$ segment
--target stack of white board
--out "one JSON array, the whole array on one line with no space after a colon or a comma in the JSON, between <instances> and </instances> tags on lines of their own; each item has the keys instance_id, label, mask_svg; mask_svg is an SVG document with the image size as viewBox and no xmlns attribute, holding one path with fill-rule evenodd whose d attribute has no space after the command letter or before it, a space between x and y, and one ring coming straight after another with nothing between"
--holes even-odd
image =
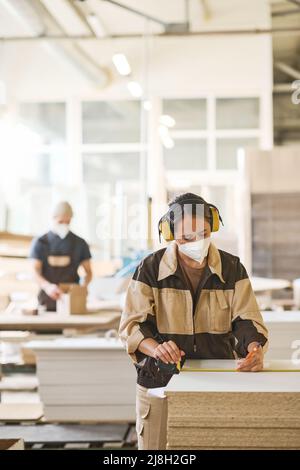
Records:
<instances>
[{"instance_id":1,"label":"stack of white board","mask_svg":"<svg viewBox=\"0 0 300 470\"><path fill-rule=\"evenodd\" d=\"M262 313L269 335L269 347L266 356L267 360L280 359L300 359L300 311L269 312L266 311Z\"/></svg>"},{"instance_id":2,"label":"stack of white board","mask_svg":"<svg viewBox=\"0 0 300 470\"><path fill-rule=\"evenodd\" d=\"M35 352L37 357L37 372L39 383L39 390L44 409L45 418L50 421L135 421L135 392L136 374L134 366L128 357L120 341L114 338L64 338L50 341L31 341L27 346Z\"/></svg>"}]
</instances>

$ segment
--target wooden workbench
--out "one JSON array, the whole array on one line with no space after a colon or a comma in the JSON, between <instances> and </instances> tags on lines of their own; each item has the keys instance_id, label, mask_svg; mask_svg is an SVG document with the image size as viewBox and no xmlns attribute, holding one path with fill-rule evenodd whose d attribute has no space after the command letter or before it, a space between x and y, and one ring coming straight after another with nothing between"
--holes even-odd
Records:
<instances>
[{"instance_id":1,"label":"wooden workbench","mask_svg":"<svg viewBox=\"0 0 300 470\"><path fill-rule=\"evenodd\" d=\"M121 314L118 312L108 312L106 313L87 315L71 315L67 317L58 316L54 313L44 314L40 316L26 316L22 315L8 316L0 316L0 330L28 330L32 331L51 330L61 330L69 328L80 329L89 329L106 330L115 327L118 323Z\"/></svg>"},{"instance_id":2,"label":"wooden workbench","mask_svg":"<svg viewBox=\"0 0 300 470\"><path fill-rule=\"evenodd\" d=\"M91 313L86 313L82 315L64 315L53 312L44 312L38 315L26 315L22 314L21 308L13 308L0 312L0 330L16 330L45 331L71 329L90 330L105 330L113 328L118 328L119 321L121 316L121 309L116 302L108 301L99 301L91 305L89 309Z\"/></svg>"},{"instance_id":3,"label":"wooden workbench","mask_svg":"<svg viewBox=\"0 0 300 470\"><path fill-rule=\"evenodd\" d=\"M166 388L157 392L157 396L165 396L168 404L167 449L300 449L300 372L293 371L283 372L273 372L269 371L257 373L226 372L222 371L215 372L201 371L196 372L184 371L173 377ZM202 361L202 365L205 370L212 366L217 367L217 361ZM200 361L187 361L186 366L198 369ZM277 363L277 368L281 368L284 363ZM269 367L274 369L275 365L270 362ZM230 365L227 360L226 368Z\"/></svg>"}]
</instances>

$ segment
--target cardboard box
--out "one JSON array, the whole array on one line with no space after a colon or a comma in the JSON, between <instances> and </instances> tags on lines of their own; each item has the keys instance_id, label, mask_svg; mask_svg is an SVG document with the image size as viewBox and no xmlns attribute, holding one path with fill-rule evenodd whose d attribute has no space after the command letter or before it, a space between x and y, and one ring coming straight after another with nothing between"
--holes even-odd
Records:
<instances>
[{"instance_id":1,"label":"cardboard box","mask_svg":"<svg viewBox=\"0 0 300 470\"><path fill-rule=\"evenodd\" d=\"M60 289L63 293L60 298L57 302L57 313L67 315L76 314L81 315L87 313L87 288L83 286L76 284L59 284Z\"/></svg>"},{"instance_id":2,"label":"cardboard box","mask_svg":"<svg viewBox=\"0 0 300 470\"><path fill-rule=\"evenodd\" d=\"M36 357L34 352L30 349L25 347L22 347L21 350L22 357L24 364L29 365L36 365Z\"/></svg>"}]
</instances>

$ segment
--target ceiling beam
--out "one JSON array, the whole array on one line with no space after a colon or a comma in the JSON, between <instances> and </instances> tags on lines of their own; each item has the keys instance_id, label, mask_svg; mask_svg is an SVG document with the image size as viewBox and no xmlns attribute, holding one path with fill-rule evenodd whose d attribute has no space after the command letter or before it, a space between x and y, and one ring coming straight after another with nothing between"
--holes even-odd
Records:
<instances>
[{"instance_id":1,"label":"ceiling beam","mask_svg":"<svg viewBox=\"0 0 300 470\"><path fill-rule=\"evenodd\" d=\"M290 83L275 83L273 87L273 92L277 94L282 93L292 93L293 91L292 84Z\"/></svg>"},{"instance_id":2,"label":"ceiling beam","mask_svg":"<svg viewBox=\"0 0 300 470\"><path fill-rule=\"evenodd\" d=\"M169 23L145 13L128 6L117 1L111 0L103 0L106 2L118 7L143 18L159 24L164 27L167 28Z\"/></svg>"},{"instance_id":3,"label":"ceiling beam","mask_svg":"<svg viewBox=\"0 0 300 470\"><path fill-rule=\"evenodd\" d=\"M178 31L174 32L153 34L152 33L146 34L142 33L122 34L112 34L108 37L101 38L90 35L77 35L55 34L57 35L42 34L33 37L25 36L10 36L0 37L1 42L37 41L44 39L56 41L72 41L76 40L83 41L88 40L101 41L105 41L113 39L134 39L147 36L154 37L190 37L213 36L257 35L263 34L264 35L272 34L277 35L290 35L291 33L300 34L300 26L290 28L286 27L266 29L253 29L231 30L203 31L179 32Z\"/></svg>"},{"instance_id":4,"label":"ceiling beam","mask_svg":"<svg viewBox=\"0 0 300 470\"><path fill-rule=\"evenodd\" d=\"M275 68L281 71L287 75L295 79L300 79L300 71L287 64L286 64L283 62L275 62Z\"/></svg>"},{"instance_id":5,"label":"ceiling beam","mask_svg":"<svg viewBox=\"0 0 300 470\"><path fill-rule=\"evenodd\" d=\"M300 0L287 0L288 2L296 5L300 8Z\"/></svg>"},{"instance_id":6,"label":"ceiling beam","mask_svg":"<svg viewBox=\"0 0 300 470\"><path fill-rule=\"evenodd\" d=\"M80 9L76 3L71 0L67 0L68 3L70 8L74 9L73 10L78 16L85 25L88 30L89 30L91 35L95 36L95 34L88 21L87 20L86 16L84 14Z\"/></svg>"},{"instance_id":7,"label":"ceiling beam","mask_svg":"<svg viewBox=\"0 0 300 470\"><path fill-rule=\"evenodd\" d=\"M297 9L285 10L278 11L272 12L272 17L288 16L289 15L296 14L300 14L300 10L298 7Z\"/></svg>"},{"instance_id":8,"label":"ceiling beam","mask_svg":"<svg viewBox=\"0 0 300 470\"><path fill-rule=\"evenodd\" d=\"M78 71L90 81L98 87L105 87L109 80L108 71L102 68L91 58L86 55L85 51L81 51L79 45L73 40L67 44L60 42L55 42L48 40L46 32L46 19L51 20L51 24L55 26L59 34L65 34L65 31L61 28L53 17L43 5L39 2L34 2L30 3L26 0L18 1L20 0L0 0L1 4L5 7L10 14L14 15L20 24L25 27L31 37L35 40L42 37L41 46L49 53L55 56L55 58L62 61L66 64L70 65Z\"/></svg>"},{"instance_id":9,"label":"ceiling beam","mask_svg":"<svg viewBox=\"0 0 300 470\"><path fill-rule=\"evenodd\" d=\"M130 13L132 13L145 19L146 20L151 21L158 24L164 28L165 32L170 33L178 32L180 33L189 31L189 19L187 18L185 22L177 23L172 23L164 21L158 18L141 11L119 2L114 0L103 0L103 1L120 8L125 10ZM189 12L189 0L185 0L185 14L188 18Z\"/></svg>"}]
</instances>

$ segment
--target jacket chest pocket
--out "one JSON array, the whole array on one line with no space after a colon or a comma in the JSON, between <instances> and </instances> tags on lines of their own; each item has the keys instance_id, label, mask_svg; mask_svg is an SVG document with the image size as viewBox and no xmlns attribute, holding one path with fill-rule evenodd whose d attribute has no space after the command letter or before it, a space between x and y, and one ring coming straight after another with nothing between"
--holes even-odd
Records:
<instances>
[{"instance_id":1,"label":"jacket chest pocket","mask_svg":"<svg viewBox=\"0 0 300 470\"><path fill-rule=\"evenodd\" d=\"M212 332L225 333L231 330L231 313L230 300L225 294L223 290L210 290L209 293L209 317L210 329Z\"/></svg>"}]
</instances>

